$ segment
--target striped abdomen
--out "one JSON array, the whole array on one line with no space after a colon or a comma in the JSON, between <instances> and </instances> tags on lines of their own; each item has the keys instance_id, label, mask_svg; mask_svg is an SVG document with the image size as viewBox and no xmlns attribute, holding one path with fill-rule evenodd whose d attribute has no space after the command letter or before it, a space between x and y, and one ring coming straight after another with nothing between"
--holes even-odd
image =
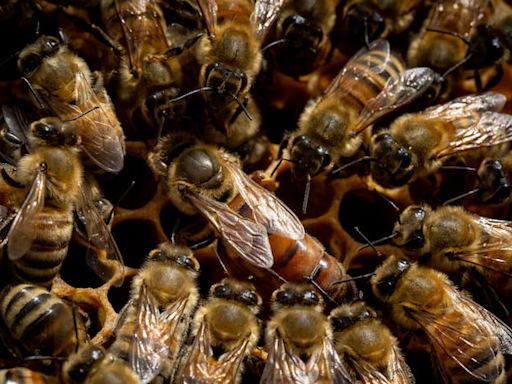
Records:
<instances>
[{"instance_id":1,"label":"striped abdomen","mask_svg":"<svg viewBox=\"0 0 512 384\"><path fill-rule=\"evenodd\" d=\"M137 324L136 325L137 317L137 306L134 302L130 302L126 308L120 313L118 323L115 330L115 339L114 341L108 350L108 354L113 356L116 359L121 360L131 366L130 357L130 353L134 340Z\"/></svg>"},{"instance_id":2,"label":"striped abdomen","mask_svg":"<svg viewBox=\"0 0 512 384\"><path fill-rule=\"evenodd\" d=\"M0 370L0 384L44 384L52 382L50 378L43 374L38 372L33 371L29 369L21 367L17 367L9 369Z\"/></svg>"},{"instance_id":3,"label":"striped abdomen","mask_svg":"<svg viewBox=\"0 0 512 384\"><path fill-rule=\"evenodd\" d=\"M27 284L22 284L14 286L7 286L0 294L0 315L12 338L18 342L24 348L27 355L41 355L58 356L67 355L75 349L77 341L77 336L76 332L77 326L72 308L58 297L43 288Z\"/></svg>"},{"instance_id":4,"label":"striped abdomen","mask_svg":"<svg viewBox=\"0 0 512 384\"><path fill-rule=\"evenodd\" d=\"M447 329L454 330L461 335L457 339L442 335L438 335L439 339L443 341L444 347L432 343L443 374L447 377L450 383L488 383L499 384L506 383L505 360L500 348L499 340L489 328L486 332L482 326L478 327L473 320L469 319L459 311L454 311L436 320L435 324L444 324ZM429 330L427 325L427 333L439 331L435 329ZM457 361L464 364L465 370Z\"/></svg>"},{"instance_id":5,"label":"striped abdomen","mask_svg":"<svg viewBox=\"0 0 512 384\"><path fill-rule=\"evenodd\" d=\"M53 279L60 270L63 261L67 254L69 242L72 236L73 226L73 220L72 211L68 209L64 210L45 206L43 210L32 218L34 230L36 234L30 248L24 256L17 260L12 261L13 274L19 281L28 282L42 286L47 287L51 285Z\"/></svg>"}]
</instances>

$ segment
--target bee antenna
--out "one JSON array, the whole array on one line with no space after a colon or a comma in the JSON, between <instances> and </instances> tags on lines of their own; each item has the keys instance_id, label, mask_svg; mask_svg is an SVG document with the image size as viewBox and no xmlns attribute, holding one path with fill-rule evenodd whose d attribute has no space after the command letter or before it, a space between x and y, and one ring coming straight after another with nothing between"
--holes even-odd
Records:
<instances>
[{"instance_id":1,"label":"bee antenna","mask_svg":"<svg viewBox=\"0 0 512 384\"><path fill-rule=\"evenodd\" d=\"M372 242L373 245L384 243L398 236L398 232L393 232L393 233L389 235L373 241ZM370 246L369 244L364 244L366 245L360 246L357 250L358 252Z\"/></svg>"},{"instance_id":2,"label":"bee antenna","mask_svg":"<svg viewBox=\"0 0 512 384\"><path fill-rule=\"evenodd\" d=\"M472 58L472 53L469 53L464 59L457 63L446 71L442 76L444 78L452 72L463 65Z\"/></svg>"},{"instance_id":3,"label":"bee antenna","mask_svg":"<svg viewBox=\"0 0 512 384\"><path fill-rule=\"evenodd\" d=\"M95 110L99 109L99 106L96 106L92 108L84 112L83 112L76 116L70 119L63 120L63 122L71 122L77 120L82 117Z\"/></svg>"},{"instance_id":4,"label":"bee antenna","mask_svg":"<svg viewBox=\"0 0 512 384\"><path fill-rule=\"evenodd\" d=\"M160 140L162 133L165 122L165 114L164 114L158 126L157 136L157 140Z\"/></svg>"},{"instance_id":5,"label":"bee antenna","mask_svg":"<svg viewBox=\"0 0 512 384\"><path fill-rule=\"evenodd\" d=\"M252 121L252 117L244 104L239 100L237 96L231 93L228 93L238 104L248 119L248 120Z\"/></svg>"},{"instance_id":6,"label":"bee antenna","mask_svg":"<svg viewBox=\"0 0 512 384\"><path fill-rule=\"evenodd\" d=\"M41 110L45 111L45 113L50 114L50 112L46 106L43 102L39 95L33 87L29 80L25 77L20 78L22 79L28 87L30 92L31 92L34 97L39 104Z\"/></svg>"},{"instance_id":7,"label":"bee antenna","mask_svg":"<svg viewBox=\"0 0 512 384\"><path fill-rule=\"evenodd\" d=\"M76 318L76 309L73 305L73 322L76 339L75 348L75 353L78 352L79 346L79 339L78 330L78 326Z\"/></svg>"},{"instance_id":8,"label":"bee antenna","mask_svg":"<svg viewBox=\"0 0 512 384\"><path fill-rule=\"evenodd\" d=\"M373 157L369 156L365 156L358 159L352 161L332 171L331 170L331 175L335 175L335 174L339 173L345 169L364 161L376 161L377 159Z\"/></svg>"},{"instance_id":9,"label":"bee antenna","mask_svg":"<svg viewBox=\"0 0 512 384\"><path fill-rule=\"evenodd\" d=\"M467 45L469 46L471 45L470 41L465 38L459 34L458 34L455 32L446 30L442 30L433 28L426 28L426 31L444 34L453 36L460 39L462 41Z\"/></svg>"},{"instance_id":10,"label":"bee antenna","mask_svg":"<svg viewBox=\"0 0 512 384\"><path fill-rule=\"evenodd\" d=\"M447 170L459 170L463 171L474 172L476 173L477 171L476 169L472 167L462 166L441 166L440 169Z\"/></svg>"},{"instance_id":11,"label":"bee antenna","mask_svg":"<svg viewBox=\"0 0 512 384\"><path fill-rule=\"evenodd\" d=\"M270 268L265 269L271 274L277 278L279 279L282 284L288 283L288 281L283 277L276 272Z\"/></svg>"},{"instance_id":12,"label":"bee antenna","mask_svg":"<svg viewBox=\"0 0 512 384\"><path fill-rule=\"evenodd\" d=\"M179 216L178 216L172 228L171 235L169 239L172 245L176 245L176 232L177 232L181 221Z\"/></svg>"},{"instance_id":13,"label":"bee antenna","mask_svg":"<svg viewBox=\"0 0 512 384\"><path fill-rule=\"evenodd\" d=\"M370 46L368 34L368 20L366 16L363 18L364 28L364 38L365 44L367 49L370 50Z\"/></svg>"},{"instance_id":14,"label":"bee antenna","mask_svg":"<svg viewBox=\"0 0 512 384\"><path fill-rule=\"evenodd\" d=\"M278 161L278 162L274 168L271 173L271 175L272 177L277 170L283 161L287 161L292 163L293 164L297 163L297 161L290 159L284 158L280 158Z\"/></svg>"},{"instance_id":15,"label":"bee antenna","mask_svg":"<svg viewBox=\"0 0 512 384\"><path fill-rule=\"evenodd\" d=\"M203 247L208 244L212 243L215 239L215 237L208 237L207 239L203 240L189 246L187 247L191 249L191 250L195 250Z\"/></svg>"},{"instance_id":16,"label":"bee antenna","mask_svg":"<svg viewBox=\"0 0 512 384\"><path fill-rule=\"evenodd\" d=\"M305 188L303 201L302 208L302 213L305 214L306 214L308 203L310 193L311 183L311 176L308 172L306 179L306 183Z\"/></svg>"},{"instance_id":17,"label":"bee antenna","mask_svg":"<svg viewBox=\"0 0 512 384\"><path fill-rule=\"evenodd\" d=\"M351 279L346 279L331 283L333 284L331 285L335 285L347 283L357 280L369 278L377 274L374 272L371 273L369 273L353 277L349 278Z\"/></svg>"},{"instance_id":18,"label":"bee antenna","mask_svg":"<svg viewBox=\"0 0 512 384\"><path fill-rule=\"evenodd\" d=\"M26 362L44 360L52 360L63 361L67 360L67 358L62 356L49 356L39 355L35 355L33 356L28 356L23 358L23 361Z\"/></svg>"},{"instance_id":19,"label":"bee antenna","mask_svg":"<svg viewBox=\"0 0 512 384\"><path fill-rule=\"evenodd\" d=\"M474 189L459 195L455 197L445 201L442 205L447 205L451 204L456 201L463 199L476 193L480 191L480 188L475 188L477 189Z\"/></svg>"},{"instance_id":20,"label":"bee antenna","mask_svg":"<svg viewBox=\"0 0 512 384\"><path fill-rule=\"evenodd\" d=\"M379 196L385 201L398 213L400 212L400 209L391 199L384 195L379 193Z\"/></svg>"},{"instance_id":21,"label":"bee antenna","mask_svg":"<svg viewBox=\"0 0 512 384\"><path fill-rule=\"evenodd\" d=\"M377 255L378 256L382 256L382 254L377 249L373 243L367 238L359 228L358 226L354 227L354 230L362 237L369 247L371 247Z\"/></svg>"},{"instance_id":22,"label":"bee antenna","mask_svg":"<svg viewBox=\"0 0 512 384\"><path fill-rule=\"evenodd\" d=\"M335 306L339 304L314 280L320 271L320 263L318 263L313 270L309 275L305 276L305 280L316 288L322 295L323 296Z\"/></svg>"},{"instance_id":23,"label":"bee antenna","mask_svg":"<svg viewBox=\"0 0 512 384\"><path fill-rule=\"evenodd\" d=\"M231 275L228 270L225 264L219 254L216 246L212 248L214 248L214 252L216 257L220 264L223 270L225 275L228 277L232 276Z\"/></svg>"},{"instance_id":24,"label":"bee antenna","mask_svg":"<svg viewBox=\"0 0 512 384\"><path fill-rule=\"evenodd\" d=\"M19 53L23 50L18 50L10 55L6 58L0 62L0 68L2 67L11 60L15 58L15 57L19 55Z\"/></svg>"},{"instance_id":25,"label":"bee antenna","mask_svg":"<svg viewBox=\"0 0 512 384\"><path fill-rule=\"evenodd\" d=\"M188 92L184 94L170 100L169 101L170 103L174 103L175 102L180 101L193 95L204 91L212 91L216 90L212 87L206 86Z\"/></svg>"},{"instance_id":26,"label":"bee antenna","mask_svg":"<svg viewBox=\"0 0 512 384\"><path fill-rule=\"evenodd\" d=\"M274 46L286 43L288 40L283 38L275 41L268 44L264 47L261 49L261 53L262 53L269 49L274 47Z\"/></svg>"},{"instance_id":27,"label":"bee antenna","mask_svg":"<svg viewBox=\"0 0 512 384\"><path fill-rule=\"evenodd\" d=\"M107 222L110 222L114 213L114 211L119 205L126 197L128 194L133 188L136 182L135 180L132 180L130 184L121 195L113 205L111 210L108 216L108 218Z\"/></svg>"}]
</instances>

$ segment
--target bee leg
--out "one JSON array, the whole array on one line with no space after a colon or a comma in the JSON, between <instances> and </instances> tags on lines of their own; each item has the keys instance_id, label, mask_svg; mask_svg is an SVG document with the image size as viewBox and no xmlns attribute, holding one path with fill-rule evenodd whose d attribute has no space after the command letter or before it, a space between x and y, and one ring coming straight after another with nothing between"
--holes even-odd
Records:
<instances>
[{"instance_id":1,"label":"bee leg","mask_svg":"<svg viewBox=\"0 0 512 384\"><path fill-rule=\"evenodd\" d=\"M179 56L181 54L186 50L190 48L202 37L203 33L198 33L185 41L182 45L173 47L167 50L164 54L165 58L170 58L175 56Z\"/></svg>"},{"instance_id":2,"label":"bee leg","mask_svg":"<svg viewBox=\"0 0 512 384\"><path fill-rule=\"evenodd\" d=\"M228 126L229 125L233 124L242 112L247 113L248 97L245 97L239 106L235 111L235 112L228 122Z\"/></svg>"},{"instance_id":3,"label":"bee leg","mask_svg":"<svg viewBox=\"0 0 512 384\"><path fill-rule=\"evenodd\" d=\"M478 92L482 92L483 90L482 83L479 71L480 70L476 69L474 71L474 78L476 87Z\"/></svg>"},{"instance_id":4,"label":"bee leg","mask_svg":"<svg viewBox=\"0 0 512 384\"><path fill-rule=\"evenodd\" d=\"M487 91L494 87L500 82L503 77L504 74L503 67L500 62L495 68L496 68L496 72L491 78L484 88L483 91Z\"/></svg>"}]
</instances>

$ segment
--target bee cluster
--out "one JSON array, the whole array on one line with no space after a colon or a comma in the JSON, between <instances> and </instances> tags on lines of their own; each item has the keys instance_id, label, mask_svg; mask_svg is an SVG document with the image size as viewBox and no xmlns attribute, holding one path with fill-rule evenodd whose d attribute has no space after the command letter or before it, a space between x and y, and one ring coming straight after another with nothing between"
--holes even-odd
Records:
<instances>
[{"instance_id":1,"label":"bee cluster","mask_svg":"<svg viewBox=\"0 0 512 384\"><path fill-rule=\"evenodd\" d=\"M512 190L512 136L511 93L512 6L505 0L418 0L396 1L358 0L9 0L0 2L0 36L16 35L4 42L0 60L0 291L0 383L175 383L259 382L264 383L353 383L508 382L512 374L505 357L511 354L512 228L510 209Z\"/></svg>"}]
</instances>

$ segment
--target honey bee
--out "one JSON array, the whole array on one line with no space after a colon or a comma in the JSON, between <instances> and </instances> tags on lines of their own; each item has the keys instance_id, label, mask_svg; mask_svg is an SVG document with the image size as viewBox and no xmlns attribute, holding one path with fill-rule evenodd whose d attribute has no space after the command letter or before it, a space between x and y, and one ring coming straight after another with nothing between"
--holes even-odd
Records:
<instances>
[{"instance_id":1,"label":"honey bee","mask_svg":"<svg viewBox=\"0 0 512 384\"><path fill-rule=\"evenodd\" d=\"M72 308L58 297L43 288L28 284L20 284L3 288L0 298L0 308L1 318L12 339L16 341L16 346L19 347L21 355L67 356L73 352L85 338L84 327L80 326L79 319Z\"/></svg>"},{"instance_id":2,"label":"honey bee","mask_svg":"<svg viewBox=\"0 0 512 384\"><path fill-rule=\"evenodd\" d=\"M197 311L194 317L192 329L194 340L192 345L186 355L178 377L178 383L195 383L199 382L218 383L239 383L243 368L243 360L255 346L260 336L260 326L256 316L263 301L251 283L230 278L226 278L210 288L209 298Z\"/></svg>"},{"instance_id":3,"label":"honey bee","mask_svg":"<svg viewBox=\"0 0 512 384\"><path fill-rule=\"evenodd\" d=\"M15 368L0 370L0 383L11 384L9 383L26 384L38 384L57 383L57 379L53 379L41 373L33 371L27 368L19 367Z\"/></svg>"},{"instance_id":4,"label":"honey bee","mask_svg":"<svg viewBox=\"0 0 512 384\"><path fill-rule=\"evenodd\" d=\"M64 120L71 119L83 114L75 123L77 132L81 139L80 146L82 152L86 154L86 165L93 164L101 170L116 173L120 171L124 164L125 145L123 132L110 99L104 87L101 74L91 72L86 63L55 38L43 35L20 52L18 60L18 67L29 83L34 95L43 109Z\"/></svg>"},{"instance_id":5,"label":"honey bee","mask_svg":"<svg viewBox=\"0 0 512 384\"><path fill-rule=\"evenodd\" d=\"M234 0L226 1L202 0L198 2L205 22L208 33L201 37L195 46L195 55L201 67L199 77L199 81L209 115L220 131L230 133L229 126L244 111L245 117L250 120L251 116L247 111L247 106L250 100L249 93L255 78L260 70L262 61L261 44L279 11L281 0L262 1Z\"/></svg>"},{"instance_id":6,"label":"honey bee","mask_svg":"<svg viewBox=\"0 0 512 384\"><path fill-rule=\"evenodd\" d=\"M427 206L419 206L413 205L403 211L393 230L394 236L392 242L406 250L410 256L419 259L448 274L458 274L462 271L475 268L486 280L491 286L499 291L505 288L510 279L512 272L512 258L510 252L510 246L512 239L512 222L488 218L467 212L462 207L454 206L443 206L434 210Z\"/></svg>"},{"instance_id":7,"label":"honey bee","mask_svg":"<svg viewBox=\"0 0 512 384\"><path fill-rule=\"evenodd\" d=\"M174 245L170 243L161 243L158 248L150 252L148 258L132 281L132 298L140 291L141 285L145 285L148 292L152 297L159 310L174 314L170 328L172 333L169 337L169 352L165 363L164 375L172 377L177 366L177 360L184 337L189 328L189 324L198 301L199 294L196 282L199 272L199 265L190 248Z\"/></svg>"},{"instance_id":8,"label":"honey bee","mask_svg":"<svg viewBox=\"0 0 512 384\"><path fill-rule=\"evenodd\" d=\"M300 180L309 179L340 159L353 157L369 138L359 133L380 117L409 102L426 90L433 80L434 74L429 68L418 68L406 70L402 61L390 51L389 43L383 39L371 43L368 49L364 48L351 58L321 97L309 104L300 117L297 131L291 134L282 145L288 152L288 158L292 164L293 175Z\"/></svg>"},{"instance_id":9,"label":"honey bee","mask_svg":"<svg viewBox=\"0 0 512 384\"><path fill-rule=\"evenodd\" d=\"M329 255L318 241L306 233L302 224L295 214L271 193L256 183L243 172L234 156L217 147L199 142L195 137L183 134L164 137L149 156L150 164L155 173L161 178L171 202L183 213L190 215L199 213L206 218L221 238L233 263L233 269L242 269L241 275L247 276L248 272L257 279L262 278L263 287L269 287L269 272L272 277L294 282L301 282L308 278L335 298L341 298L351 293L353 286L349 284L332 284L345 278L346 274L342 266L333 256Z\"/></svg>"},{"instance_id":10,"label":"honey bee","mask_svg":"<svg viewBox=\"0 0 512 384\"><path fill-rule=\"evenodd\" d=\"M468 46L463 39L469 40L475 28L479 24L486 23L493 11L493 0L459 0L455 1L443 0L433 6L423 25L419 34L412 40L407 53L407 61L410 66L420 66L424 65L442 73L462 62L466 56ZM441 34L437 31L450 32Z\"/></svg>"},{"instance_id":11,"label":"honey bee","mask_svg":"<svg viewBox=\"0 0 512 384\"><path fill-rule=\"evenodd\" d=\"M352 49L358 49L365 44L366 41L371 41L380 38L384 38L389 35L403 32L411 25L419 8L423 5L424 0L390 1L364 0L347 0L344 5L343 10L340 16L339 28L341 33L340 40L343 39L342 44L347 45Z\"/></svg>"},{"instance_id":12,"label":"honey bee","mask_svg":"<svg viewBox=\"0 0 512 384\"><path fill-rule=\"evenodd\" d=\"M463 96L444 104L431 107L419 113L406 114L396 119L389 128L374 135L370 143L370 156L376 160L371 163L371 173L374 180L383 187L390 188L402 186L418 177L424 176L437 170L449 156L463 155L467 158L472 157L503 156L511 138L512 116L496 112L503 108L506 98L501 94L489 92L484 94Z\"/></svg>"},{"instance_id":13,"label":"honey bee","mask_svg":"<svg viewBox=\"0 0 512 384\"><path fill-rule=\"evenodd\" d=\"M512 158L509 154L500 159L490 158L485 159L480 165L477 172L479 183L478 187L474 190L477 195L477 201L486 204L500 204L508 201L511 196L512 190L511 178L512 174Z\"/></svg>"},{"instance_id":14,"label":"honey bee","mask_svg":"<svg viewBox=\"0 0 512 384\"><path fill-rule=\"evenodd\" d=\"M379 320L375 311L363 302L356 302L338 307L331 311L329 319L333 329L335 347L338 354L351 368L355 375L354 379L362 382L381 383L398 383L403 384L414 383L414 378L401 352L396 339L388 328Z\"/></svg>"},{"instance_id":15,"label":"honey bee","mask_svg":"<svg viewBox=\"0 0 512 384\"><path fill-rule=\"evenodd\" d=\"M331 46L329 35L334 26L336 18L336 10L339 0L318 0L310 2L301 0L285 0L282 5L276 23L275 41L269 44L268 47L276 46L276 60L283 72L294 77L298 77L309 74L320 66L326 58Z\"/></svg>"},{"instance_id":16,"label":"honey bee","mask_svg":"<svg viewBox=\"0 0 512 384\"><path fill-rule=\"evenodd\" d=\"M371 281L373 292L378 299L389 304L392 317L396 323L407 329L423 331L430 342L435 362L434 368L438 369L442 380L446 382L454 382L475 381L493 383L506 383L506 378L504 354L512 354L512 330L492 314L456 289L447 276L435 270L412 263L406 260L391 256L376 270L376 274Z\"/></svg>"},{"instance_id":17,"label":"honey bee","mask_svg":"<svg viewBox=\"0 0 512 384\"><path fill-rule=\"evenodd\" d=\"M295 383L299 382L310 383L316 382L348 383L352 382L349 373L336 352L332 337L332 331L328 319L323 313L323 301L313 287L305 284L295 284L285 283L272 294L272 305L273 314L266 326L265 339L269 354L261 379L261 383Z\"/></svg>"}]
</instances>

